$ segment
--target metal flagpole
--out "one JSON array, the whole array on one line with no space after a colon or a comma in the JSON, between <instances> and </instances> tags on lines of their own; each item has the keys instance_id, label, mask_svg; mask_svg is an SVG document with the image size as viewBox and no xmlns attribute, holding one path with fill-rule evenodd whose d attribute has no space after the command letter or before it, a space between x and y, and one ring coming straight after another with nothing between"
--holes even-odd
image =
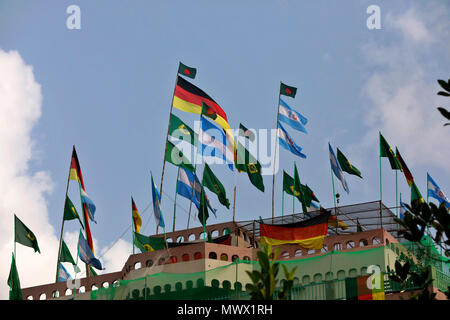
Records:
<instances>
[{"instance_id":1,"label":"metal flagpole","mask_svg":"<svg viewBox=\"0 0 450 320\"><path fill-rule=\"evenodd\" d=\"M282 224L284 221L283 222L284 217L284 207L285 193L283 188L282 195Z\"/></svg>"},{"instance_id":2,"label":"metal flagpole","mask_svg":"<svg viewBox=\"0 0 450 320\"><path fill-rule=\"evenodd\" d=\"M234 171L234 192L233 209L233 222L235 222L235 213L236 197L236 192L237 188L236 183L236 174Z\"/></svg>"},{"instance_id":3,"label":"metal flagpole","mask_svg":"<svg viewBox=\"0 0 450 320\"><path fill-rule=\"evenodd\" d=\"M396 214L398 217L398 204L399 206L398 201L398 170L395 170L396 187Z\"/></svg>"},{"instance_id":4,"label":"metal flagpole","mask_svg":"<svg viewBox=\"0 0 450 320\"><path fill-rule=\"evenodd\" d=\"M178 72L177 70L177 74L173 92L172 100L170 108L169 120L167 132L166 137L164 154L163 155L163 163L162 170L160 187L161 201L162 203L163 179L164 179L165 165L166 161L165 161L167 149L167 145L170 127L171 122L171 118L173 107L174 96L178 80ZM156 230L156 234L158 234L159 225L157 223Z\"/></svg>"},{"instance_id":5,"label":"metal flagpole","mask_svg":"<svg viewBox=\"0 0 450 320\"><path fill-rule=\"evenodd\" d=\"M382 222L382 216L383 212L382 207L382 174L381 157L381 148L379 144L379 153L380 175L380 222L381 228L383 227ZM379 131L379 138L381 142L381 134Z\"/></svg>"},{"instance_id":6,"label":"metal flagpole","mask_svg":"<svg viewBox=\"0 0 450 320\"><path fill-rule=\"evenodd\" d=\"M77 275L78 264L79 252L79 240L78 238L77 253L76 266L75 270L74 281L74 300L76 300L76 292L78 288L77 287L77 281L76 283ZM86 272L88 272L88 267L86 263ZM80 232L81 234L81 229Z\"/></svg>"},{"instance_id":7,"label":"metal flagpole","mask_svg":"<svg viewBox=\"0 0 450 320\"><path fill-rule=\"evenodd\" d=\"M276 165L277 155L278 135L278 126L279 116L279 112L281 85L281 80L280 82L280 86L278 98L277 111L276 131L277 137L276 136L275 146L274 161L273 166L274 164L273 178L272 197L272 222L273 224L274 214L274 195L275 175Z\"/></svg>"},{"instance_id":8,"label":"metal flagpole","mask_svg":"<svg viewBox=\"0 0 450 320\"><path fill-rule=\"evenodd\" d=\"M336 197L334 181L334 177L333 172L331 166L331 162L330 164L330 170L332 181L333 198L334 200L334 212L336 219L336 224L335 231L337 235L338 233L338 229L337 212L337 206Z\"/></svg>"},{"instance_id":9,"label":"metal flagpole","mask_svg":"<svg viewBox=\"0 0 450 320\"><path fill-rule=\"evenodd\" d=\"M63 212L63 216L60 234L60 238L59 245L57 262L56 273L56 282L58 282L59 263L60 255L61 251L63 234L64 224L65 220L64 219L64 212ZM69 167L69 173L67 181L66 191L65 196L64 207L63 211L64 211L65 207L65 203L67 198L69 185L70 179L70 172L71 164Z\"/></svg>"},{"instance_id":10,"label":"metal flagpole","mask_svg":"<svg viewBox=\"0 0 450 320\"><path fill-rule=\"evenodd\" d=\"M175 227L176 211L176 202L178 190L178 182L180 170L180 167L178 167L177 176L176 187L174 199L174 207L173 224L173 232L175 232Z\"/></svg>"},{"instance_id":11,"label":"metal flagpole","mask_svg":"<svg viewBox=\"0 0 450 320\"><path fill-rule=\"evenodd\" d=\"M132 240L132 246L133 250L132 251L134 256L135 252L135 248L134 244L135 240L134 229L134 225L133 210L133 206L132 207L132 216L131 214L132 222L131 226ZM132 205L133 203L133 198L131 198L132 201Z\"/></svg>"},{"instance_id":12,"label":"metal flagpole","mask_svg":"<svg viewBox=\"0 0 450 320\"><path fill-rule=\"evenodd\" d=\"M294 222L295 208L295 198L296 188L295 188L296 186L295 179L296 181L295 176L295 172L294 174L294 178L293 193L293 215L292 219L293 221L291 222Z\"/></svg>"}]
</instances>

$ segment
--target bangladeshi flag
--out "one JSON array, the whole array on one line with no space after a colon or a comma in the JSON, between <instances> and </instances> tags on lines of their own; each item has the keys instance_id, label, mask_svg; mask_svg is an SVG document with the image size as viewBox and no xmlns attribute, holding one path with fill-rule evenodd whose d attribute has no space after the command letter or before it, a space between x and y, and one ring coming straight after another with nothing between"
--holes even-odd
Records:
<instances>
[{"instance_id":1,"label":"bangladeshi flag","mask_svg":"<svg viewBox=\"0 0 450 320\"><path fill-rule=\"evenodd\" d=\"M189 67L185 65L181 62L179 62L179 66L178 73L193 79L195 78L197 70L196 69L196 68Z\"/></svg>"},{"instance_id":2,"label":"bangladeshi flag","mask_svg":"<svg viewBox=\"0 0 450 320\"><path fill-rule=\"evenodd\" d=\"M294 223L279 225L260 223L260 243L266 245L279 245L293 243L308 249L323 249L324 238L327 236L329 213L321 215L318 215L310 219L303 221Z\"/></svg>"},{"instance_id":3,"label":"bangladeshi flag","mask_svg":"<svg viewBox=\"0 0 450 320\"><path fill-rule=\"evenodd\" d=\"M289 96L293 98L295 98L296 92L297 92L297 88L291 86L285 85L285 84L281 82L280 87L280 94L282 95Z\"/></svg>"}]
</instances>

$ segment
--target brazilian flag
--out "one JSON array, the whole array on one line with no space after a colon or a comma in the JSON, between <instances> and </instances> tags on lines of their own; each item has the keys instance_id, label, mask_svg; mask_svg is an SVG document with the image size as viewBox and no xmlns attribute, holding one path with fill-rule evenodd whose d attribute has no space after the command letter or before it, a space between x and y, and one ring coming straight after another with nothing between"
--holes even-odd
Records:
<instances>
[{"instance_id":1,"label":"brazilian flag","mask_svg":"<svg viewBox=\"0 0 450 320\"><path fill-rule=\"evenodd\" d=\"M191 144L195 146L197 145L198 137L198 135L186 124L179 118L173 114L171 114L170 119L169 135L174 137L183 141L189 142Z\"/></svg>"},{"instance_id":2,"label":"brazilian flag","mask_svg":"<svg viewBox=\"0 0 450 320\"><path fill-rule=\"evenodd\" d=\"M17 242L23 245L33 248L35 252L39 252L40 254L40 251L37 240L33 232L15 215L15 242Z\"/></svg>"},{"instance_id":3,"label":"brazilian flag","mask_svg":"<svg viewBox=\"0 0 450 320\"><path fill-rule=\"evenodd\" d=\"M138 233L134 232L135 237L134 238L134 245L140 249L143 253L157 250L161 250L165 248L165 242L163 237L150 237L142 235Z\"/></svg>"},{"instance_id":4,"label":"brazilian flag","mask_svg":"<svg viewBox=\"0 0 450 320\"><path fill-rule=\"evenodd\" d=\"M63 219L65 220L69 220L78 219L83 229L84 229L83 223L82 223L79 215L74 205L68 196L66 196L66 199L64 209L64 214Z\"/></svg>"},{"instance_id":5,"label":"brazilian flag","mask_svg":"<svg viewBox=\"0 0 450 320\"><path fill-rule=\"evenodd\" d=\"M208 165L208 164L205 163L202 182L203 186L207 187L210 191L216 194L220 203L226 207L228 210L230 206L230 202L226 196L226 192L224 187L217 177L214 174Z\"/></svg>"},{"instance_id":6,"label":"brazilian flag","mask_svg":"<svg viewBox=\"0 0 450 320\"><path fill-rule=\"evenodd\" d=\"M383 134L379 133L380 143L380 157L387 157L389 160L392 169L395 170L402 170L402 167L400 162L396 156L386 140L382 135Z\"/></svg>"},{"instance_id":7,"label":"brazilian flag","mask_svg":"<svg viewBox=\"0 0 450 320\"><path fill-rule=\"evenodd\" d=\"M194 172L194 167L191 163L184 155L181 150L178 149L172 142L168 141L167 142L167 148L165 157L165 161L169 162L175 165L183 168L189 171Z\"/></svg>"},{"instance_id":8,"label":"brazilian flag","mask_svg":"<svg viewBox=\"0 0 450 320\"><path fill-rule=\"evenodd\" d=\"M263 192L265 189L261 171L261 165L240 142L238 142L236 167L240 172L245 171L247 174L251 183L258 189Z\"/></svg>"},{"instance_id":9,"label":"brazilian flag","mask_svg":"<svg viewBox=\"0 0 450 320\"><path fill-rule=\"evenodd\" d=\"M7 283L10 288L9 296L9 300L23 300L22 291L20 285L19 277L18 274L16 266L14 254L12 254L12 261L11 265L10 272Z\"/></svg>"}]
</instances>

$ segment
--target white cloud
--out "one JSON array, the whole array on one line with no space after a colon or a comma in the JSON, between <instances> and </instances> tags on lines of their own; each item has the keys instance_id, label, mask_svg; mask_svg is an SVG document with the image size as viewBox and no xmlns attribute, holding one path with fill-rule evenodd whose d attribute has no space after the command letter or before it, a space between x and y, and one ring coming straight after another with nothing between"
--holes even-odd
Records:
<instances>
[{"instance_id":1,"label":"white cloud","mask_svg":"<svg viewBox=\"0 0 450 320\"><path fill-rule=\"evenodd\" d=\"M0 50L0 180L0 258L2 262L0 269L0 298L4 299L8 297L9 288L6 284L10 268L11 254L14 249L14 213L36 234L42 254L34 253L33 249L17 244L17 266L22 287L33 286L55 280L57 247L58 243L54 229L49 222L45 194L52 190L52 182L48 172L30 172L29 164L32 159L33 143L31 136L31 131L41 115L41 108L42 98L40 85L35 81L32 67L25 64L18 52L14 51L7 52Z\"/></svg>"},{"instance_id":2,"label":"white cloud","mask_svg":"<svg viewBox=\"0 0 450 320\"><path fill-rule=\"evenodd\" d=\"M436 109L440 102L437 92L437 79L440 66L435 59L441 49L444 53L449 44L437 41L439 37L446 38L442 31L449 27L447 9L435 5L420 9L412 8L405 12L398 14L388 13L386 21L386 26L382 32L388 32L396 41L381 44L372 42L363 47L363 52L371 68L371 72L363 88L363 95L368 99L370 111L365 118L365 123L368 128L367 134L362 139L361 146L372 146L377 144L379 130L392 146L398 146L409 167L417 165L435 166L450 173L448 162L450 156L450 150L442 147L442 137L448 134L448 128L444 128L442 118Z\"/></svg>"}]
</instances>

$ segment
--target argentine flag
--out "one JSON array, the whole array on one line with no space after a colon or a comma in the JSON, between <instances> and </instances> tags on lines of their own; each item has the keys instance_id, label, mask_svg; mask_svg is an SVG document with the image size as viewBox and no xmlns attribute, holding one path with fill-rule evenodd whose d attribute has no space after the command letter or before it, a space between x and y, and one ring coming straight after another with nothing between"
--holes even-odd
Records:
<instances>
[{"instance_id":1,"label":"argentine flag","mask_svg":"<svg viewBox=\"0 0 450 320\"><path fill-rule=\"evenodd\" d=\"M308 120L303 116L299 113L291 108L284 100L280 99L279 112L279 121L280 121L289 125L294 129L302 132L307 133L307 132L304 126L306 124Z\"/></svg>"},{"instance_id":2,"label":"argentine flag","mask_svg":"<svg viewBox=\"0 0 450 320\"><path fill-rule=\"evenodd\" d=\"M403 219L406 212L409 211L406 207L403 201L402 202L401 194L400 192L400 203L399 218L402 219Z\"/></svg>"},{"instance_id":3,"label":"argentine flag","mask_svg":"<svg viewBox=\"0 0 450 320\"><path fill-rule=\"evenodd\" d=\"M345 191L349 194L349 189L342 170L338 162L334 152L329 142L329 152L330 162L332 170L336 177L340 180Z\"/></svg>"},{"instance_id":4,"label":"argentine flag","mask_svg":"<svg viewBox=\"0 0 450 320\"><path fill-rule=\"evenodd\" d=\"M161 196L154 182L152 174L151 173L152 192L153 204L153 208L155 219L157 225L165 229L165 225L160 206L161 198Z\"/></svg>"},{"instance_id":5,"label":"argentine flag","mask_svg":"<svg viewBox=\"0 0 450 320\"><path fill-rule=\"evenodd\" d=\"M81 229L80 231L78 245L79 256L82 261L87 264L99 270L103 270L101 262L96 258L95 257L86 240L82 234Z\"/></svg>"},{"instance_id":6,"label":"argentine flag","mask_svg":"<svg viewBox=\"0 0 450 320\"><path fill-rule=\"evenodd\" d=\"M81 201L84 205L85 203L86 209L86 210L91 221L97 223L95 220L95 215L96 207L95 205L86 192L81 188L80 187Z\"/></svg>"},{"instance_id":7,"label":"argentine flag","mask_svg":"<svg viewBox=\"0 0 450 320\"><path fill-rule=\"evenodd\" d=\"M443 192L437 184L427 172L427 193L429 197L432 197L438 200L440 204L443 202L445 202L447 208L450 208L450 202Z\"/></svg>"},{"instance_id":8,"label":"argentine flag","mask_svg":"<svg viewBox=\"0 0 450 320\"><path fill-rule=\"evenodd\" d=\"M278 131L279 143L282 147L296 155L302 158L306 158L306 155L301 152L302 148L296 144L295 143L291 138L279 121L278 123L278 127L279 125Z\"/></svg>"},{"instance_id":9,"label":"argentine flag","mask_svg":"<svg viewBox=\"0 0 450 320\"><path fill-rule=\"evenodd\" d=\"M66 282L68 280L72 280L72 278L68 272L64 267L62 263L60 261L59 265L58 274L58 282Z\"/></svg>"}]
</instances>

